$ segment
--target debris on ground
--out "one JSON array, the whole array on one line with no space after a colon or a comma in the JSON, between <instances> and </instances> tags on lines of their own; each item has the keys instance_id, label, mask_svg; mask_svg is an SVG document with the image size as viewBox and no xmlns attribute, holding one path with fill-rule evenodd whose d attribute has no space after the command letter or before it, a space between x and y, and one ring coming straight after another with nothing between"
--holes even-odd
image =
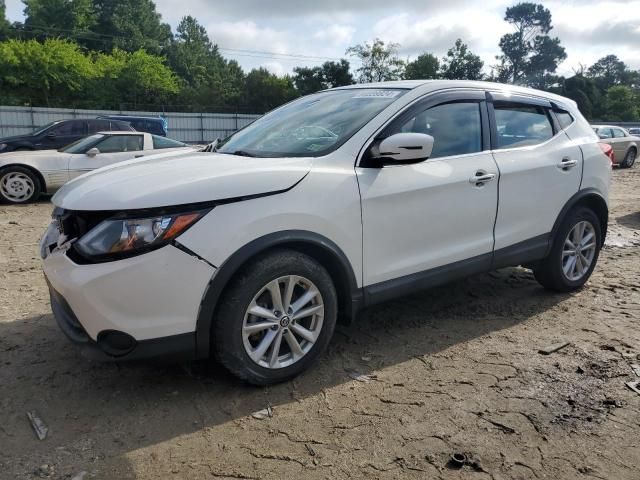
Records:
<instances>
[{"instance_id":1,"label":"debris on ground","mask_svg":"<svg viewBox=\"0 0 640 480\"><path fill-rule=\"evenodd\" d=\"M556 352L570 345L570 342L563 342L561 343L557 343L538 350L539 353L544 355L548 355L552 353Z\"/></svg>"},{"instance_id":2,"label":"debris on ground","mask_svg":"<svg viewBox=\"0 0 640 480\"><path fill-rule=\"evenodd\" d=\"M363 383L367 383L371 381L376 379L376 376L363 374L354 370L350 369L345 370L349 377L355 380Z\"/></svg>"},{"instance_id":3,"label":"debris on ground","mask_svg":"<svg viewBox=\"0 0 640 480\"><path fill-rule=\"evenodd\" d=\"M260 420L273 417L273 412L271 406L266 407L268 408L253 413L250 415L254 418Z\"/></svg>"},{"instance_id":4,"label":"debris on ground","mask_svg":"<svg viewBox=\"0 0 640 480\"><path fill-rule=\"evenodd\" d=\"M33 429L37 436L39 440L44 440L47 436L48 432L48 428L44 422L37 414L34 410L30 412L27 412L27 416L31 424Z\"/></svg>"},{"instance_id":5,"label":"debris on ground","mask_svg":"<svg viewBox=\"0 0 640 480\"><path fill-rule=\"evenodd\" d=\"M631 367L636 376L640 377L640 365L636 364L632 364Z\"/></svg>"},{"instance_id":6,"label":"debris on ground","mask_svg":"<svg viewBox=\"0 0 640 480\"><path fill-rule=\"evenodd\" d=\"M626 384L628 388L629 388L638 394L640 394L640 381L636 381L632 382L627 382Z\"/></svg>"}]
</instances>

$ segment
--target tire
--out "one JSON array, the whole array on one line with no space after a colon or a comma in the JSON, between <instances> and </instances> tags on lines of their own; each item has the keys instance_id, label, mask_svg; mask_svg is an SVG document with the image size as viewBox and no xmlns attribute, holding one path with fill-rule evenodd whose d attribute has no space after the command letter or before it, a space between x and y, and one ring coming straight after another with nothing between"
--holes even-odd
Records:
<instances>
[{"instance_id":1,"label":"tire","mask_svg":"<svg viewBox=\"0 0 640 480\"><path fill-rule=\"evenodd\" d=\"M543 286L548 289L559 292L569 292L579 289L587 282L593 271L597 262L602 244L602 233L600 221L595 213L587 207L576 207L568 213L563 220L553 241L552 247L548 256L533 268L535 279ZM577 242L584 246L580 256L570 253L573 249L567 242L572 242L579 232L579 225L585 225L583 242ZM589 229L593 234L593 238L587 241ZM587 267L583 259L590 260ZM593 250L586 248L593 243ZM574 256L577 260L572 263Z\"/></svg>"},{"instance_id":2,"label":"tire","mask_svg":"<svg viewBox=\"0 0 640 480\"><path fill-rule=\"evenodd\" d=\"M634 164L636 159L637 153L636 149L635 148L631 148L626 154L623 161L620 165L623 168L631 168Z\"/></svg>"},{"instance_id":3,"label":"tire","mask_svg":"<svg viewBox=\"0 0 640 480\"><path fill-rule=\"evenodd\" d=\"M241 269L231 281L220 300L220 306L214 319L211 343L214 347L214 354L222 365L234 375L254 385L267 385L289 380L308 368L325 350L333 334L337 317L337 294L329 273L310 256L291 250L277 250L256 258L253 262ZM280 292L280 302L274 301L272 292ZM286 299L290 283L292 292L290 303ZM250 309L259 312L260 316L249 313ZM261 351L268 342L269 346L262 355ZM287 302L292 306L291 310L286 310ZM304 315L296 319L295 312ZM299 332L306 334L307 338L300 336ZM277 311L281 303L283 311ZM253 328L261 328L251 334ZM278 353L273 355L277 345ZM263 328L267 323L271 327Z\"/></svg>"},{"instance_id":4,"label":"tire","mask_svg":"<svg viewBox=\"0 0 640 480\"><path fill-rule=\"evenodd\" d=\"M0 199L13 204L23 204L35 201L40 195L42 186L37 176L30 170L26 168L17 166L13 166L0 170Z\"/></svg>"}]
</instances>

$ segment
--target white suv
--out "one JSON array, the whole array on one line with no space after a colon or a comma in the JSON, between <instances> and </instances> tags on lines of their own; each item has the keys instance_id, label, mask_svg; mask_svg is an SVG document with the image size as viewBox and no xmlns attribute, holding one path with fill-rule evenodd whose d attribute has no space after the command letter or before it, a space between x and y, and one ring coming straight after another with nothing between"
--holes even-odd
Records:
<instances>
[{"instance_id":1,"label":"white suv","mask_svg":"<svg viewBox=\"0 0 640 480\"><path fill-rule=\"evenodd\" d=\"M307 368L327 347L337 322L350 322L361 308L471 274L522 264L532 269L543 287L566 292L582 287L592 273L606 234L611 163L595 134L571 100L543 92L492 83L455 81L407 81L353 86L325 91L298 99L270 113L220 143L215 153L190 153L125 162L79 177L62 188L54 197L54 219L41 243L44 271L50 286L52 308L61 330L96 358L123 359L178 353L200 358L213 354L233 373L255 385L287 380Z\"/></svg>"}]
</instances>

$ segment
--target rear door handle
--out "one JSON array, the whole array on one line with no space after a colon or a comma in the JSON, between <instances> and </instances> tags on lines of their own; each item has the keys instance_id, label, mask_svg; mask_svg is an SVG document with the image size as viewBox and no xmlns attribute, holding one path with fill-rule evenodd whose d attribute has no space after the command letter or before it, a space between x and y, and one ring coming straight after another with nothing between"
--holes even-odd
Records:
<instances>
[{"instance_id":1,"label":"rear door handle","mask_svg":"<svg viewBox=\"0 0 640 480\"><path fill-rule=\"evenodd\" d=\"M495 179L497 175L493 173L487 173L483 171L478 171L475 175L469 179L470 183L476 186L481 186L486 183Z\"/></svg>"},{"instance_id":2,"label":"rear door handle","mask_svg":"<svg viewBox=\"0 0 640 480\"><path fill-rule=\"evenodd\" d=\"M577 160L573 160L568 157L566 157L562 159L562 161L556 166L561 169L566 171L578 165L578 161Z\"/></svg>"}]
</instances>

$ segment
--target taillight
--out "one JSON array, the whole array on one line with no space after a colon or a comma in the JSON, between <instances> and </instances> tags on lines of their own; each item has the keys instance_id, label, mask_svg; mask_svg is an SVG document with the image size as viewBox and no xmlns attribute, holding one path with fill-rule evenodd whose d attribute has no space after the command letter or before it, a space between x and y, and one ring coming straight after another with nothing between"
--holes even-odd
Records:
<instances>
[{"instance_id":1,"label":"taillight","mask_svg":"<svg viewBox=\"0 0 640 480\"><path fill-rule=\"evenodd\" d=\"M606 156L610 159L611 164L612 166L615 162L615 154L613 149L610 144L603 143L599 143L601 149Z\"/></svg>"}]
</instances>

